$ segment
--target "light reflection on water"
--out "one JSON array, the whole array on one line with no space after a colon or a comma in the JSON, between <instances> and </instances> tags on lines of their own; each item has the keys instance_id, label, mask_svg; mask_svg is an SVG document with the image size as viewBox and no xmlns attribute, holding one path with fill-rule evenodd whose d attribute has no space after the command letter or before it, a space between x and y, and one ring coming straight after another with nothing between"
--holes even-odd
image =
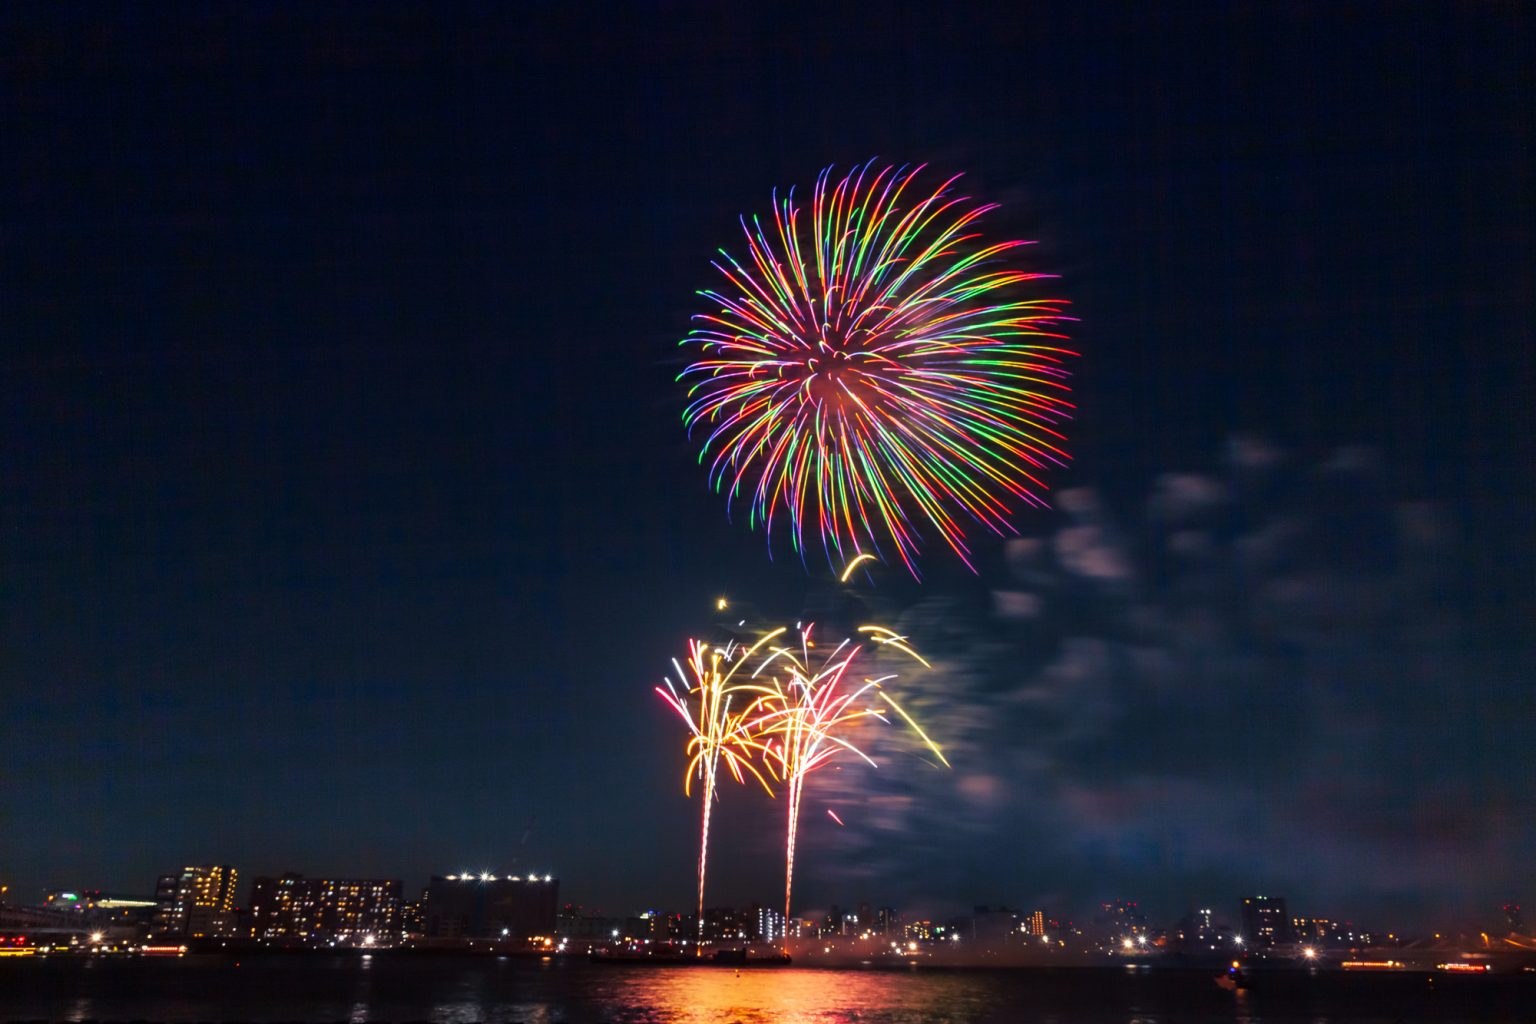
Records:
<instances>
[{"instance_id":1,"label":"light reflection on water","mask_svg":"<svg viewBox=\"0 0 1536 1024\"><path fill-rule=\"evenodd\" d=\"M1092 970L1080 972L839 970L790 968L634 967L567 962L376 956L371 961L307 956L138 962L0 964L0 1021L17 1019L184 1022L345 1021L349 1024L430 1021L442 1024L868 1024L1360 1024L1365 1018L1349 1014L1320 1017L1315 1006L1273 1006L1257 1014L1245 995L1219 989L1210 975L1177 976Z\"/></svg>"},{"instance_id":2,"label":"light reflection on water","mask_svg":"<svg viewBox=\"0 0 1536 1024\"><path fill-rule=\"evenodd\" d=\"M894 973L781 969L733 970L688 968L632 971L614 967L610 980L602 981L594 995L613 1021L628 1024L840 1024L849 1020L885 1024L960 1024L994 1019L995 1000L989 998L989 986L961 976L922 976Z\"/></svg>"}]
</instances>

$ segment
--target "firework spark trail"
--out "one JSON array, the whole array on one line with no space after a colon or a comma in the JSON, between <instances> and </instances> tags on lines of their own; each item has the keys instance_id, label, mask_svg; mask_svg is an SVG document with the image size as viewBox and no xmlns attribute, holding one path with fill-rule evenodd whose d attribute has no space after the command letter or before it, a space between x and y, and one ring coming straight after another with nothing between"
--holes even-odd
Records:
<instances>
[{"instance_id":1,"label":"firework spark trail","mask_svg":"<svg viewBox=\"0 0 1536 1024\"><path fill-rule=\"evenodd\" d=\"M744 782L749 773L772 794L771 785L753 763L754 752L761 755L761 747L748 728L749 714L756 705L752 696L761 697L765 691L752 683L734 683L735 672L762 646L785 631L781 628L768 634L750 648L742 650L733 645L722 648L690 640L687 669L673 661L680 681L677 685L668 677L665 689L656 686L656 692L678 713L691 733L687 748L690 758L684 774L684 795L691 795L691 785L696 776L702 784L701 840L698 867L698 922L701 939L704 926L703 912L710 826L721 758L737 782Z\"/></svg>"},{"instance_id":2,"label":"firework spark trail","mask_svg":"<svg viewBox=\"0 0 1536 1024\"><path fill-rule=\"evenodd\" d=\"M1071 415L1064 360L1076 354L1059 345L1065 300L1017 297L1019 287L1048 276L1014 269L1007 262L1026 241L986 243L976 223L996 205L976 205L953 191L957 177L908 202L902 198L924 167L873 169L873 161L834 182L830 167L818 175L807 220L792 191L782 198L774 192L772 224L742 217L747 256L740 261L722 249L714 265L729 287L701 292L714 306L682 342L696 359L678 377L691 385L683 419L690 432L705 431L699 462L709 460L711 485L727 492L728 507L745 501L751 527L762 526L771 546L776 518L785 519L793 548L804 560L808 533L817 535L830 561L844 561L891 547L914 577L922 530L931 527L968 566L972 563L962 520L971 519L999 535L1013 531L1009 518L1016 505L1043 505L1040 470L1067 461L1056 426Z\"/></svg>"},{"instance_id":3,"label":"firework spark trail","mask_svg":"<svg viewBox=\"0 0 1536 1024\"><path fill-rule=\"evenodd\" d=\"M879 709L861 705L861 699L872 691L902 718L945 766L949 766L940 749L881 686L892 677L866 678L856 686L849 678L865 647L846 639L818 663L813 663L813 625L801 629L799 649L781 645L770 647L768 655L752 674L765 685L766 692L755 701L747 728L761 738L761 750L770 761L772 771L784 784L787 807L785 895L785 921L789 921L799 818L806 778L844 752L852 754L874 767L873 759L840 734L869 717L886 722ZM882 627L863 627L874 643L891 646L921 661L900 636Z\"/></svg>"}]
</instances>

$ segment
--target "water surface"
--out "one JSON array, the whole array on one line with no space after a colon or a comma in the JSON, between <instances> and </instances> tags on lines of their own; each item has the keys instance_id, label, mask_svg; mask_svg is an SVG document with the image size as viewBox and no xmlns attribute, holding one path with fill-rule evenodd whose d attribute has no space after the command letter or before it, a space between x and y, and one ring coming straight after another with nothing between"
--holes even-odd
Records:
<instances>
[{"instance_id":1,"label":"water surface","mask_svg":"<svg viewBox=\"0 0 1536 1024\"><path fill-rule=\"evenodd\" d=\"M1218 986L1214 973L1128 971L1121 968L953 970L843 970L788 968L622 967L579 961L379 956L366 959L312 956L138 960L31 960L0 963L0 1020L243 1022L313 1021L562 1024L1128 1024L1362 1024L1401 1019L1536 1020L1536 977L1491 984L1491 978L1447 985L1445 979L1288 979L1237 993Z\"/></svg>"}]
</instances>

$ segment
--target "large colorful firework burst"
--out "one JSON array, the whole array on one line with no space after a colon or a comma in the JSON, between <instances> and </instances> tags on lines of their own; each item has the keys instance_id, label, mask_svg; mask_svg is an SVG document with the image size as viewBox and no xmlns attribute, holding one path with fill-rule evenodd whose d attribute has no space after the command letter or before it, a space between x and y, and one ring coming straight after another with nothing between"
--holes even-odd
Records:
<instances>
[{"instance_id":1,"label":"large colorful firework burst","mask_svg":"<svg viewBox=\"0 0 1536 1024\"><path fill-rule=\"evenodd\" d=\"M833 563L891 547L912 574L926 525L970 566L965 524L974 521L999 534L1013 532L1010 517L1019 504L1043 505L1041 470L1067 461L1057 426L1071 414L1064 360L1076 354L1061 346L1064 300L1023 296L1027 283L1049 276L1019 269L1008 262L1027 241L986 242L977 222L997 204L979 204L955 192L956 175L928 193L913 185L925 167L874 169L871 162L834 181L831 167L820 172L807 216L792 192L781 199L776 191L771 225L743 217L748 256L740 261L722 249L715 265L730 287L700 292L714 305L682 342L696 357L678 378L691 384L683 418L691 433L705 432L699 461L709 461L711 484L750 508L750 524L764 529L771 546L777 520L786 523L792 544L804 559L809 537L817 537Z\"/></svg>"}]
</instances>

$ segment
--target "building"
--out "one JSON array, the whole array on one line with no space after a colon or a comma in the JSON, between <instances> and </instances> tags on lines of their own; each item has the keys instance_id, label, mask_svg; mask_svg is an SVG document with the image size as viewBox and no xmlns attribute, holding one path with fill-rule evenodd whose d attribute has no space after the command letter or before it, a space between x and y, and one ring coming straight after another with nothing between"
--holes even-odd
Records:
<instances>
[{"instance_id":1,"label":"building","mask_svg":"<svg viewBox=\"0 0 1536 1024\"><path fill-rule=\"evenodd\" d=\"M1334 930L1334 924L1331 920L1323 918L1293 917L1291 921L1291 937L1294 942L1319 943L1330 941Z\"/></svg>"},{"instance_id":2,"label":"building","mask_svg":"<svg viewBox=\"0 0 1536 1024\"><path fill-rule=\"evenodd\" d=\"M1046 935L1045 917L1042 910L1037 909L1031 913L1028 919L1028 934L1037 937L1042 937Z\"/></svg>"},{"instance_id":3,"label":"building","mask_svg":"<svg viewBox=\"0 0 1536 1024\"><path fill-rule=\"evenodd\" d=\"M747 908L746 913L748 921L748 936L752 941L769 942L781 941L784 937L784 920L782 912L773 908L754 903Z\"/></svg>"},{"instance_id":4,"label":"building","mask_svg":"<svg viewBox=\"0 0 1536 1024\"><path fill-rule=\"evenodd\" d=\"M698 941L699 935L698 919L696 913L660 913L653 910L648 910L639 915L639 928L632 933L634 937L659 943L690 942ZM561 912L560 936L575 934L583 928L584 912L581 906L567 904Z\"/></svg>"},{"instance_id":5,"label":"building","mask_svg":"<svg viewBox=\"0 0 1536 1024\"><path fill-rule=\"evenodd\" d=\"M838 905L834 904L824 916L818 929L820 936L832 936L849 934L849 930L857 925L857 919L856 914L850 914L843 911Z\"/></svg>"},{"instance_id":6,"label":"building","mask_svg":"<svg viewBox=\"0 0 1536 1024\"><path fill-rule=\"evenodd\" d=\"M406 901L401 904L401 929L403 936L408 939L420 938L424 933L424 921L421 900Z\"/></svg>"},{"instance_id":7,"label":"building","mask_svg":"<svg viewBox=\"0 0 1536 1024\"><path fill-rule=\"evenodd\" d=\"M336 945L357 946L384 944L393 945L399 941L401 926L400 908L403 884L400 880L378 879L324 879L319 882L322 930Z\"/></svg>"},{"instance_id":8,"label":"building","mask_svg":"<svg viewBox=\"0 0 1536 1024\"><path fill-rule=\"evenodd\" d=\"M1201 908L1189 912L1177 921L1165 937L1164 948L1170 951L1203 954L1221 950L1236 951L1235 937L1227 926L1218 924L1211 908Z\"/></svg>"},{"instance_id":9,"label":"building","mask_svg":"<svg viewBox=\"0 0 1536 1024\"><path fill-rule=\"evenodd\" d=\"M258 877L253 884L250 903L249 921L250 935L260 942L282 946L307 944L319 936L319 913L313 883L304 880L301 875L286 874L278 878Z\"/></svg>"},{"instance_id":10,"label":"building","mask_svg":"<svg viewBox=\"0 0 1536 1024\"><path fill-rule=\"evenodd\" d=\"M905 938L909 940L919 940L926 941L934 939L936 935L936 928L931 920L917 920L906 924L903 930Z\"/></svg>"},{"instance_id":11,"label":"building","mask_svg":"<svg viewBox=\"0 0 1536 1024\"><path fill-rule=\"evenodd\" d=\"M503 938L520 940L553 936L556 932L559 881L550 875L505 876L465 874L432 877L424 897L425 936L429 939Z\"/></svg>"},{"instance_id":12,"label":"building","mask_svg":"<svg viewBox=\"0 0 1536 1024\"><path fill-rule=\"evenodd\" d=\"M589 913L582 905L567 905L562 908L557 917L555 933L562 943L569 943L578 948L594 948L622 941L633 936L626 929L626 922L622 919L605 915L596 911ZM654 922L647 920L645 924L646 934L637 937L650 938L654 928Z\"/></svg>"},{"instance_id":13,"label":"building","mask_svg":"<svg viewBox=\"0 0 1536 1024\"><path fill-rule=\"evenodd\" d=\"M237 870L227 865L186 866L179 874L161 875L157 881L156 900L158 907L153 917L152 930L156 935L194 938L225 937L233 935L235 930L235 908L234 901L237 878Z\"/></svg>"},{"instance_id":14,"label":"building","mask_svg":"<svg viewBox=\"0 0 1536 1024\"><path fill-rule=\"evenodd\" d=\"M706 941L719 942L737 942L746 941L752 938L751 929L755 927L755 922L751 920L749 911L742 911L732 907L714 907L705 909L702 938Z\"/></svg>"},{"instance_id":15,"label":"building","mask_svg":"<svg viewBox=\"0 0 1536 1024\"><path fill-rule=\"evenodd\" d=\"M1267 897L1262 895L1242 899L1239 916L1242 940L1254 946L1268 947L1292 942L1291 919L1288 914L1286 900L1282 897Z\"/></svg>"},{"instance_id":16,"label":"building","mask_svg":"<svg viewBox=\"0 0 1536 1024\"><path fill-rule=\"evenodd\" d=\"M292 873L277 877L258 877L253 884L249 913L250 936L266 944L285 946L388 946L400 942L402 881L386 879L308 879Z\"/></svg>"},{"instance_id":17,"label":"building","mask_svg":"<svg viewBox=\"0 0 1536 1024\"><path fill-rule=\"evenodd\" d=\"M797 917L790 919L786 925L786 935L795 938L815 938L820 936L820 927L816 921L810 918Z\"/></svg>"}]
</instances>

